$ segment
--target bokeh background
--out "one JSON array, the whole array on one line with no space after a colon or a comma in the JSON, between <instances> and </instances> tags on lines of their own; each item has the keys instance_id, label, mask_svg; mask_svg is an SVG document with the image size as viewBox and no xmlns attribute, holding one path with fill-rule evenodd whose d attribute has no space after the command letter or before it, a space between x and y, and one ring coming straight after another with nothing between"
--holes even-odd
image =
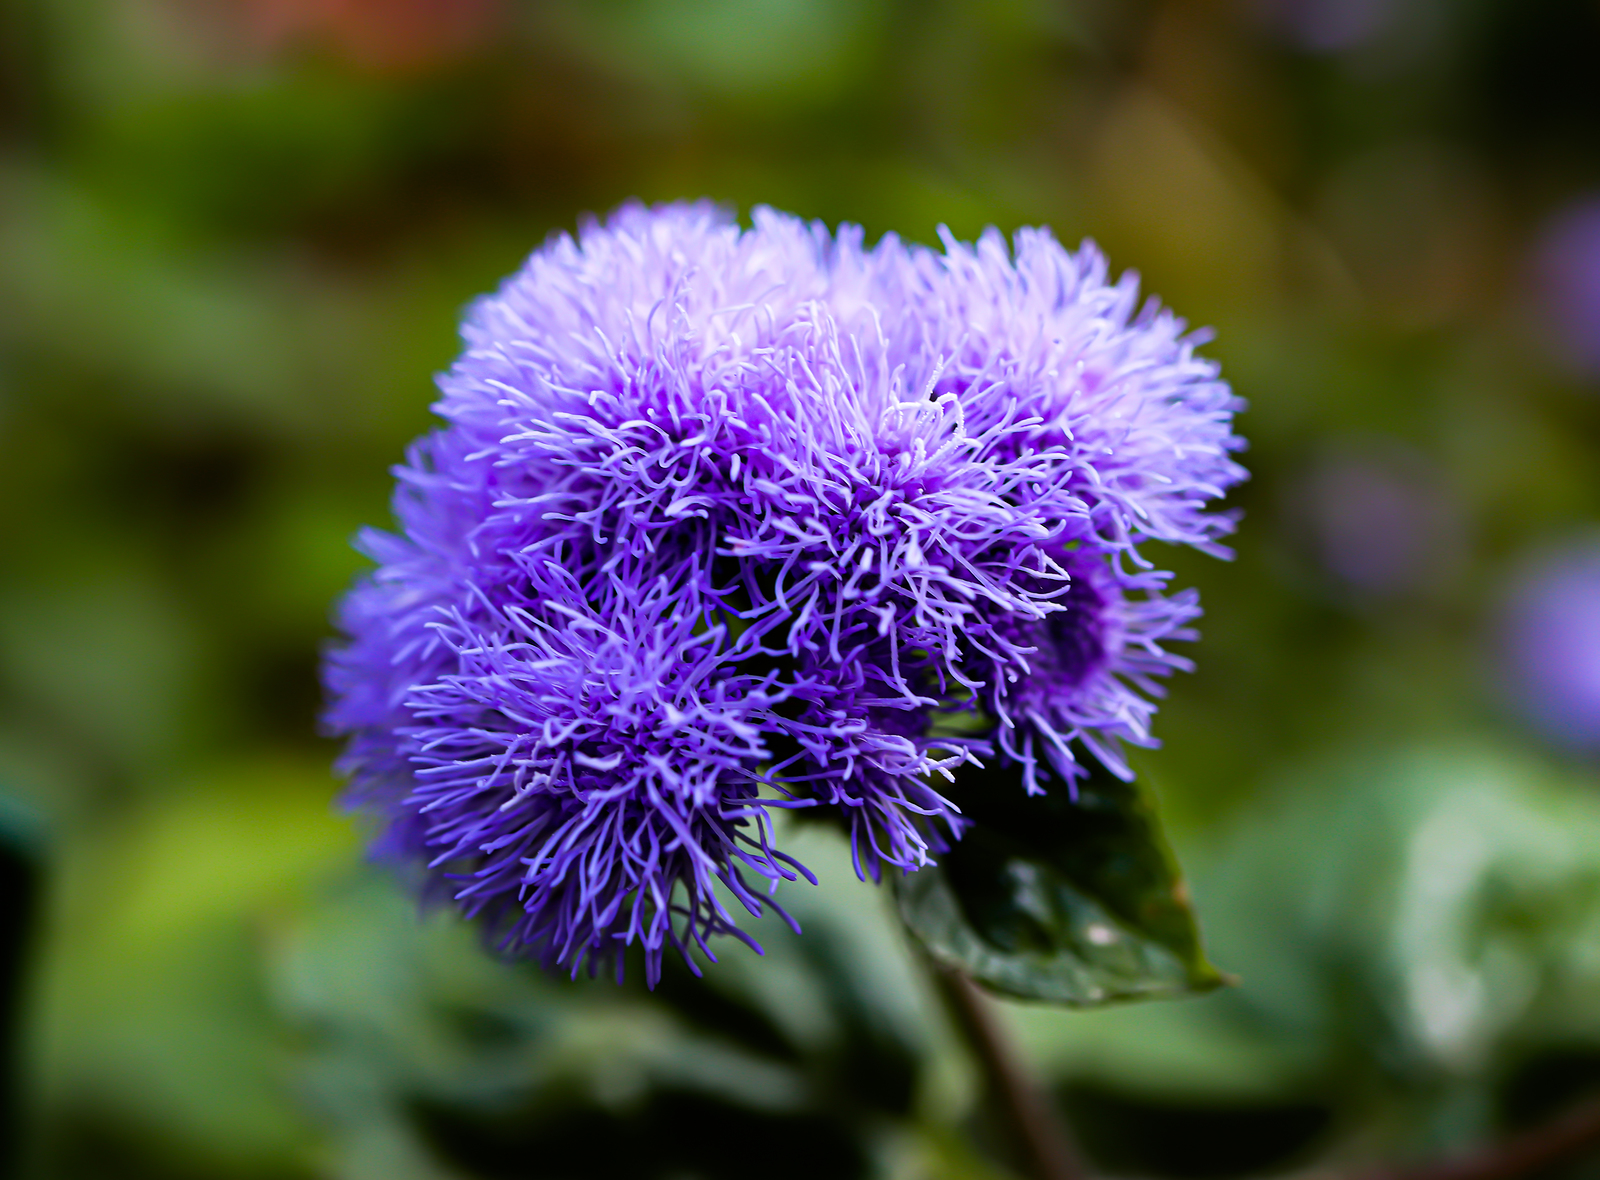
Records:
<instances>
[{"instance_id":1,"label":"bokeh background","mask_svg":"<svg viewBox=\"0 0 1600 1180\"><path fill-rule=\"evenodd\" d=\"M0 951L8 1059L0 1147L19 1174L53 1178L447 1180L474 1177L1006 1177L1016 1164L986 1119L980 1085L875 890L855 883L836 845L807 834L825 887L792 896L807 936L769 932L766 961L735 950L703 985L671 973L660 990L558 984L487 958L447 916L420 917L394 881L363 863L358 825L338 812L315 672L331 601L363 566L347 539L387 517L388 467L429 420L432 375L452 360L459 312L552 232L631 197L760 203L918 240L1047 222L1069 244L1089 235L1197 326L1251 410L1237 560L1163 554L1208 607L1197 673L1176 681L1140 770L1160 794L1215 960L1242 982L1203 999L1086 1014L1007 1004L1003 1013L1097 1168L1121 1175L1228 1176L1436 1156L1536 1123L1600 1084L1600 45L1596 0L12 0L0 19Z\"/></svg>"}]
</instances>

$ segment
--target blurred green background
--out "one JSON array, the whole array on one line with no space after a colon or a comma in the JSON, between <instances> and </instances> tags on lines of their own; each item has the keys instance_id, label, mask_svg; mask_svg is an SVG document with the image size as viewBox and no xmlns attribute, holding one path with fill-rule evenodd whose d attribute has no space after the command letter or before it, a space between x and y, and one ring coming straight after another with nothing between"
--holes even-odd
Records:
<instances>
[{"instance_id":1,"label":"blurred green background","mask_svg":"<svg viewBox=\"0 0 1600 1180\"><path fill-rule=\"evenodd\" d=\"M1600 686L1600 576L1568 596L1554 651L1524 651L1510 618L1550 554L1591 552L1600 514L1600 236L1599 3L1570 0L8 0L0 13L0 779L8 1050L0 1145L19 1174L47 1177L383 1178L780 1176L1005 1177L1016 1164L985 1116L976 1079L883 905L820 833L800 837L825 886L790 894L808 934L767 931L767 960L733 949L704 985L671 973L660 991L556 983L481 956L471 935L363 863L357 826L336 811L315 671L332 600L362 566L347 538L387 518L388 467L429 423L430 377L452 360L459 312L554 230L632 197L758 203L919 240L1046 222L1069 244L1087 235L1217 341L1209 350L1251 406L1237 561L1161 553L1207 605L1197 674L1176 681L1139 768L1162 797L1215 960L1243 982L1207 998L1084 1014L1007 1004L1005 1014L1097 1167L1120 1175L1227 1176L1444 1153L1539 1121L1600 1081ZM1540 711L1539 676L1590 719L1558 724Z\"/></svg>"}]
</instances>

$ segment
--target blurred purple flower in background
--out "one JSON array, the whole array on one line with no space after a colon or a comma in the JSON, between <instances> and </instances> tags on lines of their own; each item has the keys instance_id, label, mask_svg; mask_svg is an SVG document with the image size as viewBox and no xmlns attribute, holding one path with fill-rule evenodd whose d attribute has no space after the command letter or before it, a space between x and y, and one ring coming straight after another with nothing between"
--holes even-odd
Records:
<instances>
[{"instance_id":1,"label":"blurred purple flower in background","mask_svg":"<svg viewBox=\"0 0 1600 1180\"><path fill-rule=\"evenodd\" d=\"M1361 600L1385 600L1418 593L1446 583L1460 570L1464 549L1464 527L1460 510L1427 459L1397 440L1375 437L1349 440L1330 448L1313 462L1293 490L1288 504L1291 529L1302 539L1316 565L1343 591Z\"/></svg>"},{"instance_id":2,"label":"blurred purple flower in background","mask_svg":"<svg viewBox=\"0 0 1600 1180\"><path fill-rule=\"evenodd\" d=\"M1505 687L1515 707L1539 730L1565 747L1588 752L1600 752L1600 536L1538 557L1526 565L1514 581L1501 618L1499 635Z\"/></svg>"},{"instance_id":3,"label":"blurred purple flower in background","mask_svg":"<svg viewBox=\"0 0 1600 1180\"><path fill-rule=\"evenodd\" d=\"M1286 39L1313 53L1335 53L1350 49L1370 39L1391 21L1396 0L1256 0L1256 7L1265 21L1279 30Z\"/></svg>"},{"instance_id":4,"label":"blurred purple flower in background","mask_svg":"<svg viewBox=\"0 0 1600 1180\"><path fill-rule=\"evenodd\" d=\"M350 641L328 658L329 725L347 735L353 801L384 820L383 852L428 863L434 888L549 967L621 970L621 949L640 943L653 983L664 952L738 930L720 889L758 914L778 881L809 873L771 846L771 808L831 808L849 830L860 875L918 868L960 835L964 821L933 784L964 761L1015 760L1030 791L1079 777L1078 744L1125 777L1119 741L1149 744L1154 677L1186 664L1160 644L1192 637L1193 593L1163 597L1166 580L1136 550L1146 538L1220 550L1233 519L1204 509L1242 476L1230 423L1239 404L1175 316L1139 299L1133 275L1113 284L1093 246L1069 255L1043 230L1018 233L1014 256L997 232L937 253L887 237L869 251L858 228L827 229L761 208L747 232L706 204L623 209L606 224L554 239L466 319L466 351L440 382L445 427L419 441L398 473L399 536L369 531L361 545L380 567L346 597L339 620Z\"/></svg>"},{"instance_id":5,"label":"blurred purple flower in background","mask_svg":"<svg viewBox=\"0 0 1600 1180\"><path fill-rule=\"evenodd\" d=\"M1600 197L1593 197L1559 212L1544 228L1534 253L1534 276L1540 321L1556 335L1553 342L1566 361L1590 376L1600 376Z\"/></svg>"}]
</instances>

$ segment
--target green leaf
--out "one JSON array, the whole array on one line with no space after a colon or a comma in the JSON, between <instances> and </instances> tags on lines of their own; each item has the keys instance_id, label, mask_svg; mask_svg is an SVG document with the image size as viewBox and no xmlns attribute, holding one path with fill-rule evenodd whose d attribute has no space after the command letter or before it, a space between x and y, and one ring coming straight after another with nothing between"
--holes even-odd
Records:
<instances>
[{"instance_id":1,"label":"green leaf","mask_svg":"<svg viewBox=\"0 0 1600 1180\"><path fill-rule=\"evenodd\" d=\"M946 793L975 824L957 845L934 865L902 878L897 887L905 923L935 957L1004 995L1081 1007L1132 999L1211 991L1226 980L1203 956L1185 885L1162 836L1150 797L1136 784L1123 783L1101 769L1079 785L1076 801L1060 787L1043 796L1027 796L1017 767L1006 768L966 768Z\"/></svg>"}]
</instances>

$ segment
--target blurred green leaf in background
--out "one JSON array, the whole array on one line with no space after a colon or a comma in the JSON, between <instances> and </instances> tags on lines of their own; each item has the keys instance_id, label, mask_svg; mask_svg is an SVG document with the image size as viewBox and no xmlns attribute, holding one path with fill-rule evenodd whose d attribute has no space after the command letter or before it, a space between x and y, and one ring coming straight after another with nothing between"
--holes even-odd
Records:
<instances>
[{"instance_id":1,"label":"blurred green leaf in background","mask_svg":"<svg viewBox=\"0 0 1600 1180\"><path fill-rule=\"evenodd\" d=\"M1600 1084L1600 784L1592 748L1551 738L1503 625L1540 556L1586 543L1600 517L1600 387L1583 345L1599 335L1600 254L1575 227L1600 193L1600 11L1591 0L891 0L853 4L672 0L18 0L0 12L0 789L27 821L8 898L19 967L13 1112L25 1175L66 1178L856 1175L998 1178L1009 1166L985 1125L976 1073L914 971L887 893L861 887L818 832L825 887L786 889L807 936L763 931L764 960L732 953L699 984L671 976L657 992L559 983L483 955L471 932L415 911L361 856L316 726L327 605L362 567L347 538L387 519L388 468L428 422L432 375L455 355L458 313L549 233L625 200L710 196L744 211L757 202L917 240L1046 222L1069 244L1087 235L1218 341L1206 348L1251 406L1237 561L1169 560L1207 607L1196 675L1179 678L1136 767L1188 872L1207 951L1240 985L1176 1002L1080 1013L1007 1002L1004 1012L1098 1169L1125 1174L1215 1177L1440 1155L1542 1120ZM1190 927L1110 912L1200 982ZM1146 886L1171 898L1170 867L1149 863ZM1575 628L1575 674L1600 666Z\"/></svg>"}]
</instances>

